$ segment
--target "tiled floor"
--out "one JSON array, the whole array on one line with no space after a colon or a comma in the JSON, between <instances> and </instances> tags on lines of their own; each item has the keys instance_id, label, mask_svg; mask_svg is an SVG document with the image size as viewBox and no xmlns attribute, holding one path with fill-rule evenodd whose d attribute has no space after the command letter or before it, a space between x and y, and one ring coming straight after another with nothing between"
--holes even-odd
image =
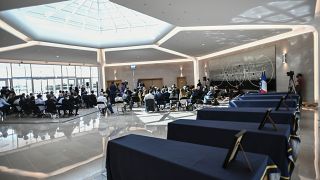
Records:
<instances>
[{"instance_id":1,"label":"tiled floor","mask_svg":"<svg viewBox=\"0 0 320 180\"><path fill-rule=\"evenodd\" d=\"M166 138L167 127L167 123L179 118L186 118L195 119L196 112L173 112L147 113L140 109L135 107L134 111L123 114L100 117L99 113L93 112L82 113L82 116L64 123L42 123L25 124L26 120L29 123L33 121L32 119L14 119L25 123L11 124L0 124L0 179L8 180L33 179L41 178L52 179L70 179L101 180L106 178L102 173L105 169L105 150L107 141L131 133L162 138ZM314 111L303 111L301 123L301 137L302 141L299 156L296 163L296 167L293 174L292 179L319 179L319 124L319 113ZM313 127L315 123L317 127Z\"/></svg>"}]
</instances>

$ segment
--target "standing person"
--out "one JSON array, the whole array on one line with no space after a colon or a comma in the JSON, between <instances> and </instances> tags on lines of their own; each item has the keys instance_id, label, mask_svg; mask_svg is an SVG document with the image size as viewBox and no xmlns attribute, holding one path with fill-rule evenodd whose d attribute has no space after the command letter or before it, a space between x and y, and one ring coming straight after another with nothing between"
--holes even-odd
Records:
<instances>
[{"instance_id":1,"label":"standing person","mask_svg":"<svg viewBox=\"0 0 320 180\"><path fill-rule=\"evenodd\" d=\"M299 106L301 109L302 103L302 96L303 88L305 85L303 77L301 73L298 73L296 76L296 83L295 88L298 95L300 96L299 101Z\"/></svg>"},{"instance_id":2,"label":"standing person","mask_svg":"<svg viewBox=\"0 0 320 180\"><path fill-rule=\"evenodd\" d=\"M115 104L115 99L117 91L117 88L115 84L114 85L114 81L112 81L110 87L109 86L110 94L110 100L111 104Z\"/></svg>"}]
</instances>

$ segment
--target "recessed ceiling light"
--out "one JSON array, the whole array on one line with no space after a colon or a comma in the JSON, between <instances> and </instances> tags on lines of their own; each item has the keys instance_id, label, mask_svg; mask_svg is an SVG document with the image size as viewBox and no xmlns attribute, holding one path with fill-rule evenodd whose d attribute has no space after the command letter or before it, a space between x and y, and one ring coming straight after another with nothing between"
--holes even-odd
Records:
<instances>
[{"instance_id":1,"label":"recessed ceiling light","mask_svg":"<svg viewBox=\"0 0 320 180\"><path fill-rule=\"evenodd\" d=\"M203 43L202 42L201 46L205 46L207 44Z\"/></svg>"},{"instance_id":2,"label":"recessed ceiling light","mask_svg":"<svg viewBox=\"0 0 320 180\"><path fill-rule=\"evenodd\" d=\"M59 58L61 56L56 56L56 58Z\"/></svg>"}]
</instances>

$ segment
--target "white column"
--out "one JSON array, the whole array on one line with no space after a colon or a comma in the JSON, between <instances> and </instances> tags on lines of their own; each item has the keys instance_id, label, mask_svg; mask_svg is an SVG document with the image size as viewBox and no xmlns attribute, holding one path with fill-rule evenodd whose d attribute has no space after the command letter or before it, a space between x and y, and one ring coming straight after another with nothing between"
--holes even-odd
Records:
<instances>
[{"instance_id":1,"label":"white column","mask_svg":"<svg viewBox=\"0 0 320 180\"><path fill-rule=\"evenodd\" d=\"M99 77L99 89L103 89L106 90L106 82L105 71L105 67L104 67L106 60L105 62L106 58L105 60L105 54L102 49L98 49L100 50L97 50L97 60L99 65L98 69Z\"/></svg>"},{"instance_id":2,"label":"white column","mask_svg":"<svg viewBox=\"0 0 320 180\"><path fill-rule=\"evenodd\" d=\"M193 65L194 79L194 85L196 86L198 82L199 78L199 62L195 57L193 60Z\"/></svg>"},{"instance_id":3,"label":"white column","mask_svg":"<svg viewBox=\"0 0 320 180\"><path fill-rule=\"evenodd\" d=\"M320 88L319 71L320 67L319 58L320 60L319 53L320 49L319 48L319 43L320 39L318 31L319 33L320 31L320 16L316 16L314 21L312 25L315 27L315 31L313 32L314 40L314 101L318 103L318 107L320 107L319 97L320 97Z\"/></svg>"}]
</instances>

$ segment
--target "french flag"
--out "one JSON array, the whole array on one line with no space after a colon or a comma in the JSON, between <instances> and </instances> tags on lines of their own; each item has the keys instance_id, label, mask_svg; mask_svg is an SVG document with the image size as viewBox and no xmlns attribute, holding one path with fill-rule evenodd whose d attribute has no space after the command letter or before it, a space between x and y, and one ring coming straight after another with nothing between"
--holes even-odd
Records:
<instances>
[{"instance_id":1,"label":"french flag","mask_svg":"<svg viewBox=\"0 0 320 180\"><path fill-rule=\"evenodd\" d=\"M260 92L259 90L260 94L266 94L267 92L267 79L265 73L265 71L263 71L261 75L260 86Z\"/></svg>"}]
</instances>

